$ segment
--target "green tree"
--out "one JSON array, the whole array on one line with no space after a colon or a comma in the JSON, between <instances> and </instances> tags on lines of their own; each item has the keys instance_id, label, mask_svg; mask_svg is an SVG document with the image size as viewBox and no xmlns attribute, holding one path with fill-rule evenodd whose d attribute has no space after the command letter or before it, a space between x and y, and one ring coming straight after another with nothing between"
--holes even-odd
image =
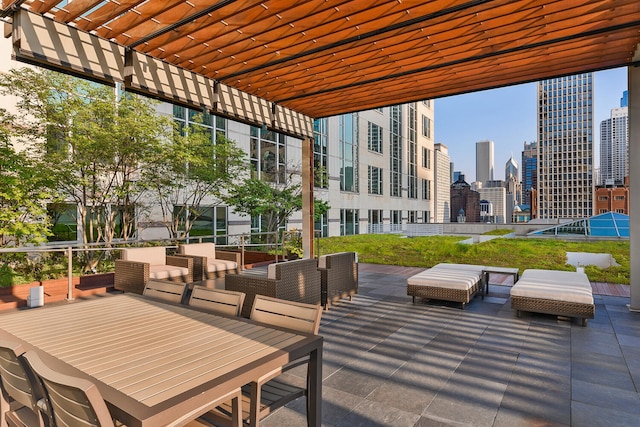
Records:
<instances>
[{"instance_id":1,"label":"green tree","mask_svg":"<svg viewBox=\"0 0 640 427\"><path fill-rule=\"evenodd\" d=\"M60 192L62 200L77 208L77 221L81 226L83 243L100 242L110 245L115 237L129 239L135 230L136 211L144 207L139 203L145 187L140 185L139 178L145 165L145 158L161 149L162 142L171 137L171 122L168 117L157 114L155 110L156 102L134 94L117 92L114 88L46 70L23 68L0 75L0 94L16 96L18 113L12 119L12 138L29 147L30 156L38 161L53 182L52 186ZM86 269L94 268L96 252L88 251L84 255Z\"/></svg>"},{"instance_id":2,"label":"green tree","mask_svg":"<svg viewBox=\"0 0 640 427\"><path fill-rule=\"evenodd\" d=\"M51 189L51 185L41 167L24 153L16 151L10 141L11 129L13 118L4 111L0 111L0 246L4 247L8 245L18 246L27 242L32 243L46 241L46 237L49 232L49 225L46 214L46 201L54 198L55 194Z\"/></svg>"},{"instance_id":3,"label":"green tree","mask_svg":"<svg viewBox=\"0 0 640 427\"><path fill-rule=\"evenodd\" d=\"M201 215L201 206L205 200L209 204L219 204L222 196L235 179L240 179L247 170L246 154L238 148L235 142L227 138L221 133L216 134L214 143L210 129L197 124L198 116L195 123L186 128L175 127L173 140L165 142L164 147L149 158L150 167L146 168L142 179L153 192L162 212L163 222L171 238L177 238L188 236L193 224Z\"/></svg>"},{"instance_id":4,"label":"green tree","mask_svg":"<svg viewBox=\"0 0 640 427\"><path fill-rule=\"evenodd\" d=\"M255 178L251 178L235 184L224 198L226 203L234 207L235 212L253 217L261 216L266 233L274 233L284 226L292 214L302 209L302 186L296 178L298 174L294 171L290 171L286 179L279 182L268 182ZM327 202L314 198L314 216L316 220L331 208ZM269 237L268 241L273 242Z\"/></svg>"}]
</instances>

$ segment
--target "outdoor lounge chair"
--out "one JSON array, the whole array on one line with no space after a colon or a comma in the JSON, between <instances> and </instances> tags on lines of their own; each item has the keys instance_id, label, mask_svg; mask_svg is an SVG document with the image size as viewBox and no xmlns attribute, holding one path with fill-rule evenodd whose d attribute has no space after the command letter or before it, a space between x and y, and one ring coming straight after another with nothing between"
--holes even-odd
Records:
<instances>
[{"instance_id":1,"label":"outdoor lounge chair","mask_svg":"<svg viewBox=\"0 0 640 427\"><path fill-rule=\"evenodd\" d=\"M302 357L291 362L281 369L274 370L242 388L243 422L250 426L257 426L259 421L275 410L296 399L303 396L308 396L308 381L306 387L298 387L283 381L280 375L284 372L294 367L308 363L308 357ZM289 329L308 334L317 334L319 329L323 306L298 303L260 295L256 295L250 318L255 321L265 324ZM230 421L230 404L227 403L206 414L204 418L210 419L223 426L228 426Z\"/></svg>"},{"instance_id":2,"label":"outdoor lounge chair","mask_svg":"<svg viewBox=\"0 0 640 427\"><path fill-rule=\"evenodd\" d=\"M518 318L524 311L570 317L575 317L581 319L582 326L586 326L587 320L595 317L595 306L590 282L587 276L581 272L562 271L535 269L526 269L519 280L510 290L511 300L511 307L517 311Z\"/></svg>"},{"instance_id":3,"label":"outdoor lounge chair","mask_svg":"<svg viewBox=\"0 0 640 427\"><path fill-rule=\"evenodd\" d=\"M188 305L193 307L198 308L214 313L235 316L239 316L242 308L245 297L245 293L239 292L209 288L195 284L191 293L189 300Z\"/></svg>"},{"instance_id":4,"label":"outdoor lounge chair","mask_svg":"<svg viewBox=\"0 0 640 427\"><path fill-rule=\"evenodd\" d=\"M3 395L0 419L1 425L7 425L11 427L34 427L46 425L38 408L38 402L42 397L42 390L38 387L31 371L25 363L22 357L25 351L22 345L14 342L2 341L0 348L0 388Z\"/></svg>"},{"instance_id":5,"label":"outdoor lounge chair","mask_svg":"<svg viewBox=\"0 0 640 427\"><path fill-rule=\"evenodd\" d=\"M291 301L313 304L321 304L321 274L317 267L317 261L313 259L300 259L268 265L267 270L257 271L253 269L244 270L239 274L230 274L225 277L225 289L245 293L246 297L242 312L242 317L249 317L255 296L259 294Z\"/></svg>"},{"instance_id":6,"label":"outdoor lounge chair","mask_svg":"<svg viewBox=\"0 0 640 427\"><path fill-rule=\"evenodd\" d=\"M121 259L115 261L115 270L114 287L118 290L142 294L149 279L156 279L187 283L191 283L193 279L193 260L189 258L166 255L166 247L144 247L140 248L127 248L121 249Z\"/></svg>"},{"instance_id":7,"label":"outdoor lounge chair","mask_svg":"<svg viewBox=\"0 0 640 427\"><path fill-rule=\"evenodd\" d=\"M478 291L484 290L486 283L486 275L484 266L465 264L442 263L415 275L407 279L407 294L413 297L414 303L416 297L457 302L461 303L462 310L468 304Z\"/></svg>"},{"instance_id":8,"label":"outdoor lounge chair","mask_svg":"<svg viewBox=\"0 0 640 427\"><path fill-rule=\"evenodd\" d=\"M322 294L322 304L326 310L330 304L348 295L350 299L358 292L358 266L355 252L342 252L323 255L318 258L318 268L321 272Z\"/></svg>"},{"instance_id":9,"label":"outdoor lounge chair","mask_svg":"<svg viewBox=\"0 0 640 427\"><path fill-rule=\"evenodd\" d=\"M193 281L199 281L223 277L227 274L232 273L238 273L241 263L241 256L240 252L223 251L216 249L215 243L197 243L193 244L180 245L178 249L178 256L183 256L193 258Z\"/></svg>"}]
</instances>

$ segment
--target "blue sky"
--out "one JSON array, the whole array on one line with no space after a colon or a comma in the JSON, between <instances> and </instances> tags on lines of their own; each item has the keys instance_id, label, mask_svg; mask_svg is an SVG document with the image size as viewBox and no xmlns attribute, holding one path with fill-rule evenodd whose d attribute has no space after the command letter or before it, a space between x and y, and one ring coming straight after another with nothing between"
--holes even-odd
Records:
<instances>
[{"instance_id":1,"label":"blue sky","mask_svg":"<svg viewBox=\"0 0 640 427\"><path fill-rule=\"evenodd\" d=\"M494 141L494 155L495 179L504 179L504 166L512 153L519 165L524 142L536 141L536 110L537 96L535 82L516 86L436 99L435 103L435 143L442 143L448 147L449 155L456 171L463 171L467 182L475 181L475 143L486 139ZM596 167L598 166L599 132L600 122L610 117L610 110L619 106L619 102L623 91L627 89L627 71L625 67L595 73L594 91L595 89L594 142L596 153Z\"/></svg>"}]
</instances>

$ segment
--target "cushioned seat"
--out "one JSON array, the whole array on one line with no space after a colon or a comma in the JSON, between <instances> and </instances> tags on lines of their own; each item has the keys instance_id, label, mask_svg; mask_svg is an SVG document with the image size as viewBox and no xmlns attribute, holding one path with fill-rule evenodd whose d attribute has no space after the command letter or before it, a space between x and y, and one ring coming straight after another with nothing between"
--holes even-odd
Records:
<instances>
[{"instance_id":1,"label":"cushioned seat","mask_svg":"<svg viewBox=\"0 0 640 427\"><path fill-rule=\"evenodd\" d=\"M223 251L217 249L214 243L205 242L192 244L182 245L178 248L179 256L192 258L194 263L193 277L194 281L198 281L223 277L227 274L232 273L238 273L241 262L240 260L241 254L237 252Z\"/></svg>"},{"instance_id":2,"label":"cushioned seat","mask_svg":"<svg viewBox=\"0 0 640 427\"><path fill-rule=\"evenodd\" d=\"M142 247L140 248L123 248L121 251L121 259L115 261L115 272L114 285L115 289L142 294L149 279L168 280L176 282L180 282L189 283L193 281L193 260L188 258L166 255L166 247Z\"/></svg>"},{"instance_id":3,"label":"cushioned seat","mask_svg":"<svg viewBox=\"0 0 640 427\"><path fill-rule=\"evenodd\" d=\"M417 274L407 279L407 294L412 296L414 303L416 297L457 302L461 303L462 309L469 302L476 292L484 288L486 281L485 277L484 266L466 264L440 263L433 267Z\"/></svg>"},{"instance_id":4,"label":"cushioned seat","mask_svg":"<svg viewBox=\"0 0 640 427\"><path fill-rule=\"evenodd\" d=\"M595 306L590 282L587 276L581 272L560 271L535 269L529 269L524 271L518 282L510 290L512 308L516 309L518 316L524 311L557 315L580 318L584 327L588 318L593 318L595 314Z\"/></svg>"}]
</instances>

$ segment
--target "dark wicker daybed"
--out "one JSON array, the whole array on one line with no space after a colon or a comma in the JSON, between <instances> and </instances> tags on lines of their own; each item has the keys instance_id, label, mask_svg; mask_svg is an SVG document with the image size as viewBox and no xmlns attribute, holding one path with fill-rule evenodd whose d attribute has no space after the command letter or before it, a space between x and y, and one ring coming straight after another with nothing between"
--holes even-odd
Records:
<instances>
[{"instance_id":1,"label":"dark wicker daybed","mask_svg":"<svg viewBox=\"0 0 640 427\"><path fill-rule=\"evenodd\" d=\"M516 310L519 318L523 311L579 318L583 326L587 325L587 320L595 317L595 306L590 282L584 273L564 271L529 269L524 271L518 282L511 289L511 307Z\"/></svg>"}]
</instances>

